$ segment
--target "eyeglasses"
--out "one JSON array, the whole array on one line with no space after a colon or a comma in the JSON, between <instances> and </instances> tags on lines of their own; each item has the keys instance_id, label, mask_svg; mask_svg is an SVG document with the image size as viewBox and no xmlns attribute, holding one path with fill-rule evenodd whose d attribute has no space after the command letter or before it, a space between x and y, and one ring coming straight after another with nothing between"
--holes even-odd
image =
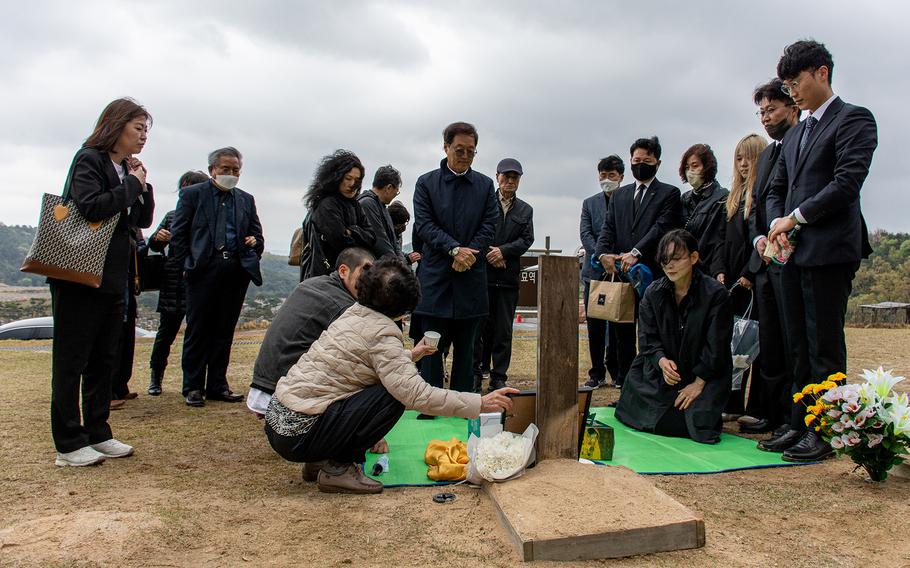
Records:
<instances>
[{"instance_id":1,"label":"eyeglasses","mask_svg":"<svg viewBox=\"0 0 910 568\"><path fill-rule=\"evenodd\" d=\"M792 91L798 90L799 86L799 81L795 79L790 81L783 81L781 87L781 91L788 96L791 96ZM816 69L806 70L803 72L810 74L808 75L813 75L819 69L815 68Z\"/></svg>"},{"instance_id":2,"label":"eyeglasses","mask_svg":"<svg viewBox=\"0 0 910 568\"><path fill-rule=\"evenodd\" d=\"M453 148L453 152L456 156L463 157L471 157L476 156L478 152L473 148L467 148L457 147Z\"/></svg>"},{"instance_id":3,"label":"eyeglasses","mask_svg":"<svg viewBox=\"0 0 910 568\"><path fill-rule=\"evenodd\" d=\"M770 106L764 109L761 109L755 112L755 115L760 118L764 118L765 116L770 115L777 111L780 107L776 107ZM788 104L787 106L794 106Z\"/></svg>"}]
</instances>

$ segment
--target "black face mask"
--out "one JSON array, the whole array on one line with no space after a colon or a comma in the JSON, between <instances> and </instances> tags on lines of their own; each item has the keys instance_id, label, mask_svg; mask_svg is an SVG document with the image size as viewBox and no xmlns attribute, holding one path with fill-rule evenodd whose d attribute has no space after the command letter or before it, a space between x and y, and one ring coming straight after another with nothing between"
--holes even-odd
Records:
<instances>
[{"instance_id":1,"label":"black face mask","mask_svg":"<svg viewBox=\"0 0 910 568\"><path fill-rule=\"evenodd\" d=\"M651 164L640 162L631 165L632 174L635 179L642 182L647 181L655 177L658 167L656 164Z\"/></svg>"},{"instance_id":2,"label":"black face mask","mask_svg":"<svg viewBox=\"0 0 910 568\"><path fill-rule=\"evenodd\" d=\"M784 136L791 126L786 118L778 123L769 125L765 127L766 131L771 138L777 141L781 141Z\"/></svg>"}]
</instances>

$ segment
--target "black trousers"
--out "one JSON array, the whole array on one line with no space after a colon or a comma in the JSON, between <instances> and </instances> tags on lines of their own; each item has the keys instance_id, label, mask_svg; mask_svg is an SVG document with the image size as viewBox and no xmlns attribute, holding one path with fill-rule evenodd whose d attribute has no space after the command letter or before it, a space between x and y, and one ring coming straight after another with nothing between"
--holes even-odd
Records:
<instances>
[{"instance_id":1,"label":"black trousers","mask_svg":"<svg viewBox=\"0 0 910 568\"><path fill-rule=\"evenodd\" d=\"M424 331L435 331L441 334L438 351L431 356L421 359L420 372L423 379L430 384L440 388L444 386L444 369L443 354L451 349L452 365L450 384L450 389L463 392L472 392L473 388L474 344L482 317L461 319L443 318L423 315L421 320Z\"/></svg>"},{"instance_id":2,"label":"black trousers","mask_svg":"<svg viewBox=\"0 0 910 568\"><path fill-rule=\"evenodd\" d=\"M121 400L130 392L128 384L132 376L135 350L135 331L137 315L137 300L135 295L129 292L126 302L126 309L123 320L118 349L118 361L112 376L112 399Z\"/></svg>"},{"instance_id":3,"label":"black trousers","mask_svg":"<svg viewBox=\"0 0 910 568\"><path fill-rule=\"evenodd\" d=\"M274 432L266 421L265 429L267 437L273 449L286 460L294 462L310 462L329 460L340 463L364 463L366 452L392 429L404 412L404 405L393 397L382 385L374 385L345 399L332 403L307 432L298 436L283 436Z\"/></svg>"},{"instance_id":4,"label":"black trousers","mask_svg":"<svg viewBox=\"0 0 910 568\"><path fill-rule=\"evenodd\" d=\"M187 324L183 348L183 396L194 390L205 391L209 396L229 390L226 377L234 331L243 303L250 280L248 273L236 261L224 260L219 258L200 273L188 274L186 281L187 297Z\"/></svg>"},{"instance_id":5,"label":"black trousers","mask_svg":"<svg viewBox=\"0 0 910 568\"><path fill-rule=\"evenodd\" d=\"M603 382L608 371L611 379L616 382L619 375L616 347L616 343L610 341L609 331L610 323L605 320L593 318L587 318L587 308L590 290L590 281L585 281L584 286L583 297L586 314L586 323L588 334L588 342L591 367L588 372L589 377Z\"/></svg>"},{"instance_id":6,"label":"black trousers","mask_svg":"<svg viewBox=\"0 0 910 568\"><path fill-rule=\"evenodd\" d=\"M474 375L479 378L485 369L489 369L491 381L507 381L507 373L510 365L512 349L513 321L515 314L518 298L518 288L488 286L489 315L483 319L475 341L474 350Z\"/></svg>"},{"instance_id":7,"label":"black trousers","mask_svg":"<svg viewBox=\"0 0 910 568\"><path fill-rule=\"evenodd\" d=\"M760 359L757 375L753 377L750 395L750 415L768 420L775 426L789 422L791 413L792 403L791 397L793 381L792 371L795 359L788 345L787 329L784 325L781 313L782 297L782 267L772 264L757 274L754 288L755 302L760 319L759 331Z\"/></svg>"},{"instance_id":8,"label":"black trousers","mask_svg":"<svg viewBox=\"0 0 910 568\"><path fill-rule=\"evenodd\" d=\"M112 438L112 432L108 423L111 395L111 375L116 364L125 302L125 295L101 293L97 290L76 284L52 281L50 285L54 323L51 390L51 428L55 446L59 453L71 452ZM80 415L80 389L82 397L82 406Z\"/></svg>"},{"instance_id":9,"label":"black trousers","mask_svg":"<svg viewBox=\"0 0 910 568\"><path fill-rule=\"evenodd\" d=\"M178 333L185 314L184 312L160 312L159 324L149 362L150 368L158 375L162 377L167 366L171 347Z\"/></svg>"},{"instance_id":10,"label":"black trousers","mask_svg":"<svg viewBox=\"0 0 910 568\"><path fill-rule=\"evenodd\" d=\"M844 330L847 302L852 289L852 282L860 262L852 262L815 267L784 266L784 288L783 293L785 320L788 336L793 342L795 362L793 390L791 394L801 390L807 384L825 380L830 374L847 371L847 354ZM795 404L791 403L791 428L804 429L805 406L801 403Z\"/></svg>"}]
</instances>

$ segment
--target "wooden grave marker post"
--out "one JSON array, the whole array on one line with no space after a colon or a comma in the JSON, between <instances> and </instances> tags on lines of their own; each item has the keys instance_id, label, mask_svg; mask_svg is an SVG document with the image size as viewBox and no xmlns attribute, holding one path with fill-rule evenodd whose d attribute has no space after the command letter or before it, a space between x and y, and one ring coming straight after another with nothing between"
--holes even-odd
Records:
<instances>
[{"instance_id":1,"label":"wooden grave marker post","mask_svg":"<svg viewBox=\"0 0 910 568\"><path fill-rule=\"evenodd\" d=\"M578 258L565 256L541 256L539 260L537 380L536 417L539 432L537 444L537 459L578 459L578 309L579 269Z\"/></svg>"}]
</instances>

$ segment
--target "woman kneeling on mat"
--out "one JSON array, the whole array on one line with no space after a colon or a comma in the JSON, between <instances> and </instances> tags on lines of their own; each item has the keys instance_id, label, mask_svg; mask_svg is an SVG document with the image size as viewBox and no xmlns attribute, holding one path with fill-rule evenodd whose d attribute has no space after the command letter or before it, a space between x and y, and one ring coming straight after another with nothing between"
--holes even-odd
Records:
<instances>
[{"instance_id":1,"label":"woman kneeling on mat","mask_svg":"<svg viewBox=\"0 0 910 568\"><path fill-rule=\"evenodd\" d=\"M728 292L722 284L702 273L699 264L698 242L689 232L679 229L668 232L659 242L658 257L666 275L648 287L640 304L639 321L639 351L632 365L618 401L615 416L623 423L638 430L666 436L687 437L702 443L717 443L722 429L722 414L731 391L732 359L731 353L732 317Z\"/></svg>"},{"instance_id":2,"label":"woman kneeling on mat","mask_svg":"<svg viewBox=\"0 0 910 568\"><path fill-rule=\"evenodd\" d=\"M511 410L511 399L506 395L519 392L510 388L499 389L484 396L432 387L421 378L402 342L402 332L394 322L415 308L420 296L418 281L408 266L398 259L386 257L363 269L357 287L358 301L333 322L312 346L278 383L265 417L265 431L274 451L291 462L304 462L303 475L305 480L318 482L319 491L337 493L380 493L384 485L364 475L361 465L365 460L365 453L391 430L407 408L431 415L477 418L481 412L498 412Z\"/></svg>"}]
</instances>

